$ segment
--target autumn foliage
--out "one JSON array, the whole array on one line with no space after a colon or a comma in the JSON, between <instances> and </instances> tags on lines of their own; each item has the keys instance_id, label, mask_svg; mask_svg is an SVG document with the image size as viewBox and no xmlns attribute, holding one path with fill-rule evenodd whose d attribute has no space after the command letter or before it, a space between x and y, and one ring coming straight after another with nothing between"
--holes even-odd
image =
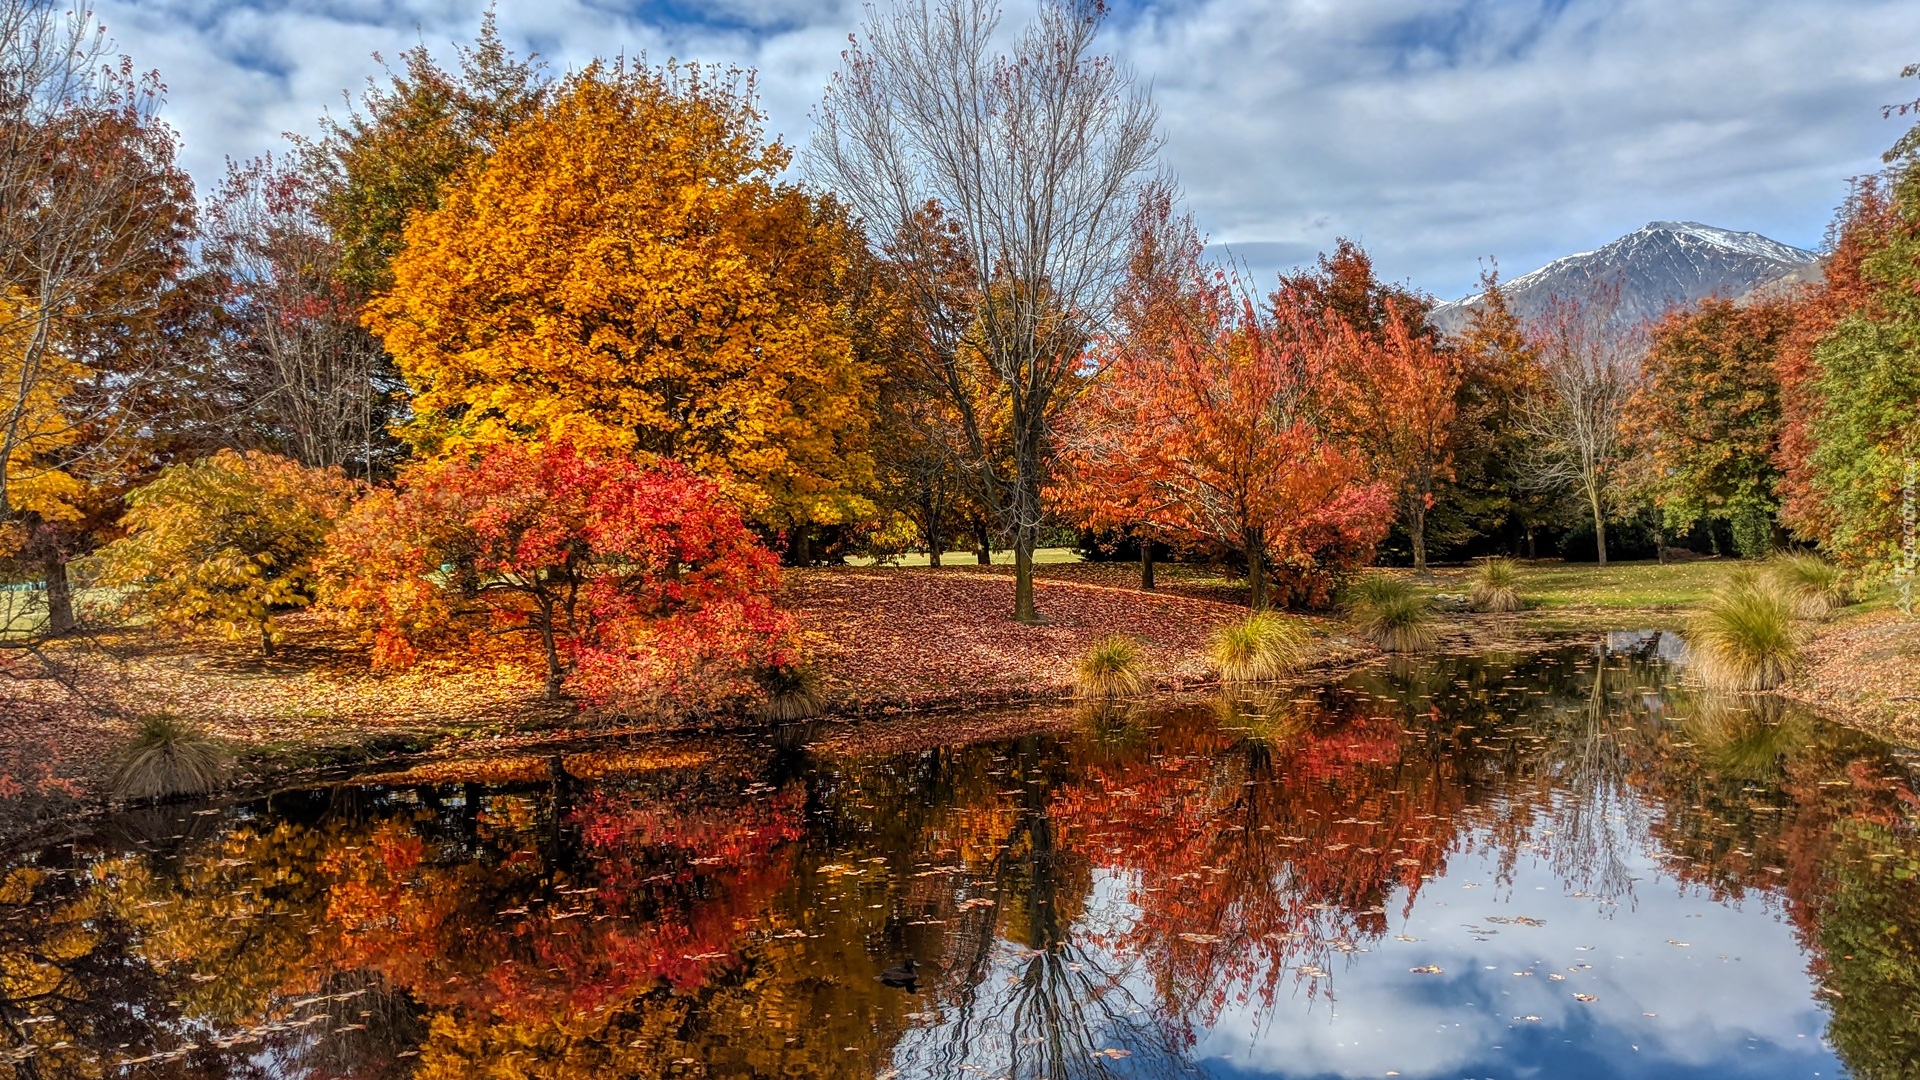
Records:
<instances>
[{"instance_id":1,"label":"autumn foliage","mask_svg":"<svg viewBox=\"0 0 1920 1080\"><path fill-rule=\"evenodd\" d=\"M1165 209L1146 209L1126 300L1123 330L1104 344L1103 372L1069 419L1062 473L1082 517L1097 526L1133 526L1186 546L1225 550L1247 560L1253 607L1265 607L1268 569L1279 568L1292 582L1290 599L1323 603L1328 597L1328 573L1365 564L1392 517L1387 486L1374 481L1359 447L1336 439L1323 420L1332 353L1299 308L1279 298L1271 309L1260 309L1227 277L1203 268L1195 233Z\"/></svg>"},{"instance_id":2,"label":"autumn foliage","mask_svg":"<svg viewBox=\"0 0 1920 1080\"><path fill-rule=\"evenodd\" d=\"M128 534L105 548L92 560L100 585L123 590L127 609L181 629L216 628L235 638L257 635L264 652L271 653L280 633L275 614L311 603L318 574L317 562L330 530L359 489L337 469L307 468L294 461L259 452L222 451L198 462L170 467L155 480L130 494L123 524Z\"/></svg>"},{"instance_id":3,"label":"autumn foliage","mask_svg":"<svg viewBox=\"0 0 1920 1080\"><path fill-rule=\"evenodd\" d=\"M748 691L745 676L756 664L781 660L776 644L787 624L770 602L778 567L712 483L671 462L650 465L560 442L533 447L510 444L414 466L393 487L365 498L341 524L331 541L337 583L330 603L365 619L375 635L377 664L405 665L420 647L466 634L528 634L539 643L550 697L567 688L593 704L618 708L707 708Z\"/></svg>"},{"instance_id":4,"label":"autumn foliage","mask_svg":"<svg viewBox=\"0 0 1920 1080\"><path fill-rule=\"evenodd\" d=\"M416 393L411 440L432 453L513 441L570 440L578 446L680 460L763 523L838 522L871 509L860 492L869 480L866 371L853 352L841 293L848 259L862 248L835 204L774 182L790 156L781 144L764 142L750 83L720 71L596 64L563 83L546 109L516 126L484 164L444 191L440 209L414 218L392 267L393 287L369 306L368 320Z\"/></svg>"}]
</instances>

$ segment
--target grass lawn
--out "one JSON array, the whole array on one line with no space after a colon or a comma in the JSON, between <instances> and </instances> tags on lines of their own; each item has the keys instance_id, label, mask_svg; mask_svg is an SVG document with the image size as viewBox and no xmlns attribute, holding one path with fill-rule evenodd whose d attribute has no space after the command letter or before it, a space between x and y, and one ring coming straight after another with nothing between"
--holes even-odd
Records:
<instances>
[{"instance_id":1,"label":"grass lawn","mask_svg":"<svg viewBox=\"0 0 1920 1080\"><path fill-rule=\"evenodd\" d=\"M1541 609L1628 609L1673 610L1692 608L1709 597L1717 587L1743 564L1734 560L1704 560L1663 565L1654 562L1617 562L1607 566L1551 561L1523 561L1519 591L1529 607ZM1444 589L1463 591L1470 586L1471 568L1448 568L1435 574Z\"/></svg>"}]
</instances>

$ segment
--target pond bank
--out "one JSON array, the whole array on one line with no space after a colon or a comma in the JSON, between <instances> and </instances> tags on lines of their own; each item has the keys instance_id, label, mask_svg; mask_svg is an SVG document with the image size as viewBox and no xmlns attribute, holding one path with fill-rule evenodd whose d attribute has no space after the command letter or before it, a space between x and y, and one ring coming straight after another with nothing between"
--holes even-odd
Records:
<instances>
[{"instance_id":1,"label":"pond bank","mask_svg":"<svg viewBox=\"0 0 1920 1080\"><path fill-rule=\"evenodd\" d=\"M800 616L809 648L823 669L832 714L859 724L831 728L835 738L861 738L866 726L939 712L941 737L961 742L975 735L967 710L1061 702L1071 697L1073 662L1098 639L1117 632L1136 637L1161 693L1205 690L1213 682L1204 651L1213 628L1245 615L1239 584L1204 567L1163 566L1159 591L1140 592L1129 564L1042 566L1036 588L1044 623L1027 627L1009 622L1013 583L1005 567L838 568L790 572L782 601ZM273 659L223 642L161 642L137 630L116 631L101 639L98 659L75 665L81 688L132 712L167 711L199 721L234 750L239 781L251 790L363 767L518 752L527 746L659 734L659 728L584 718L575 705L543 701L538 674L512 655L429 661L402 675L373 675L362 645L305 615L288 619L289 641ZM1733 564L1629 565L1606 568L1529 564L1528 611L1506 615L1452 613L1439 616L1442 646L1448 652L1529 651L1578 634L1630 629L1675 629ZM1920 625L1888 611L1851 609L1815 629L1808 670L1783 692L1832 718L1886 739L1920 746ZM58 688L47 685L23 708L9 708L9 745L41 748L72 791L26 815L16 799L0 799L0 843L50 811L64 816L106 805L106 781L124 726L60 705ZM1312 618L1317 644L1306 677L1329 678L1380 656L1336 619ZM1434 586L1444 594L1465 592L1465 568L1439 568Z\"/></svg>"}]
</instances>

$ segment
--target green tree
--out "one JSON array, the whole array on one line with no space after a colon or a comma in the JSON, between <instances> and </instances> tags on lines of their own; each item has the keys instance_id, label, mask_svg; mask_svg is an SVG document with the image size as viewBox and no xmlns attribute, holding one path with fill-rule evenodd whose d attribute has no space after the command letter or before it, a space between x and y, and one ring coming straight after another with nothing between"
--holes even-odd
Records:
<instances>
[{"instance_id":1,"label":"green tree","mask_svg":"<svg viewBox=\"0 0 1920 1080\"><path fill-rule=\"evenodd\" d=\"M410 217L439 208L445 186L468 165L485 159L516 125L536 115L549 96L550 82L537 58L516 56L502 41L490 6L473 46L456 46L457 71L444 69L422 44L401 54L399 70L388 69L386 87L370 80L357 105L342 119L324 118L320 138L300 143L303 162L318 180L317 216L331 230L341 249L339 277L361 290L377 291L390 285L389 264L404 246L404 232Z\"/></svg>"},{"instance_id":2,"label":"green tree","mask_svg":"<svg viewBox=\"0 0 1920 1080\"><path fill-rule=\"evenodd\" d=\"M1723 299L1708 299L1689 310L1674 311L1654 327L1638 404L1630 411L1649 460L1650 493L1668 528L1684 529L1702 518L1729 523L1740 555L1757 558L1772 551L1780 476L1776 461L1781 423L1777 362L1781 347L1793 328L1794 316L1787 304L1776 302L1742 305Z\"/></svg>"}]
</instances>

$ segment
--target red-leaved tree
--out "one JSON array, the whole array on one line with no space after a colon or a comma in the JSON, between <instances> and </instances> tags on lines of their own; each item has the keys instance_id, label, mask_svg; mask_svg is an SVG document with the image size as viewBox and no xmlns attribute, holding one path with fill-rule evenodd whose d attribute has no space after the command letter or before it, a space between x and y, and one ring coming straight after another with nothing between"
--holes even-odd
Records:
<instances>
[{"instance_id":1,"label":"red-leaved tree","mask_svg":"<svg viewBox=\"0 0 1920 1080\"><path fill-rule=\"evenodd\" d=\"M1108 340L1103 374L1078 403L1064 426L1062 474L1072 502L1096 525L1124 524L1192 546L1227 548L1246 559L1252 607L1266 607L1269 571L1283 570L1295 601L1324 602L1333 572L1365 563L1392 520L1388 487L1371 481L1360 448L1335 440L1323 422L1329 353L1297 304L1258 309L1230 277L1203 267L1197 234L1163 202L1142 210L1121 331Z\"/></svg>"},{"instance_id":2,"label":"red-leaved tree","mask_svg":"<svg viewBox=\"0 0 1920 1080\"><path fill-rule=\"evenodd\" d=\"M1376 475L1397 489L1397 500L1411 542L1415 571L1427 574L1426 522L1438 485L1452 478L1461 365L1457 352L1437 344L1393 298L1388 298L1379 332L1368 335L1330 314L1323 320L1335 364L1335 383L1342 392L1337 412L1347 433L1365 449L1375 465Z\"/></svg>"},{"instance_id":3,"label":"red-leaved tree","mask_svg":"<svg viewBox=\"0 0 1920 1080\"><path fill-rule=\"evenodd\" d=\"M479 456L424 463L404 472L395 487L367 497L343 521L330 543L338 581L330 599L333 606L362 613L375 626L376 664L403 667L425 647L465 632L526 633L536 638L545 663L548 697L557 698L565 688L596 705L623 708L708 708L747 691L752 670L782 661L788 621L771 603L778 565L712 484L673 462L650 466L557 443L538 447L502 444Z\"/></svg>"}]
</instances>

